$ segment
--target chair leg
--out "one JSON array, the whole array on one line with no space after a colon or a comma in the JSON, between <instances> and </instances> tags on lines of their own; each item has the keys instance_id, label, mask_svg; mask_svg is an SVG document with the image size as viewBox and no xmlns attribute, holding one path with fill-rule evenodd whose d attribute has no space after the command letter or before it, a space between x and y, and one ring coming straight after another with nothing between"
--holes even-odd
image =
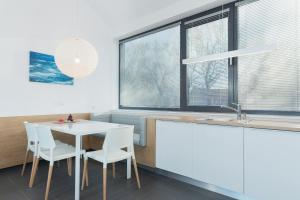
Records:
<instances>
[{"instance_id":1,"label":"chair leg","mask_svg":"<svg viewBox=\"0 0 300 200\"><path fill-rule=\"evenodd\" d=\"M88 162L87 160L86 167L86 174L85 172L86 180L85 178L86 182L86 186L90 185L89 184L88 171Z\"/></svg>"},{"instance_id":2,"label":"chair leg","mask_svg":"<svg viewBox=\"0 0 300 200\"><path fill-rule=\"evenodd\" d=\"M39 157L38 159L35 155L33 159L32 170L30 179L29 186L31 189L33 185L35 180L36 172L38 167L39 161Z\"/></svg>"},{"instance_id":3,"label":"chair leg","mask_svg":"<svg viewBox=\"0 0 300 200\"><path fill-rule=\"evenodd\" d=\"M21 176L24 176L24 173L27 162L28 158L29 153L28 155L29 151L28 149L26 152L25 159L23 164L22 173L21 171Z\"/></svg>"},{"instance_id":4,"label":"chair leg","mask_svg":"<svg viewBox=\"0 0 300 200\"><path fill-rule=\"evenodd\" d=\"M84 162L83 175L82 179L82 183L81 190L85 189L84 188L85 183L87 175L86 177L87 165L88 160L85 159Z\"/></svg>"},{"instance_id":5,"label":"chair leg","mask_svg":"<svg viewBox=\"0 0 300 200\"><path fill-rule=\"evenodd\" d=\"M135 158L131 159L133 160L134 169L135 171L135 175L137 180L138 188L140 189L141 188L139 176L136 162Z\"/></svg>"},{"instance_id":6,"label":"chair leg","mask_svg":"<svg viewBox=\"0 0 300 200\"><path fill-rule=\"evenodd\" d=\"M112 170L113 178L115 178L116 174L115 167L115 163L112 163Z\"/></svg>"},{"instance_id":7,"label":"chair leg","mask_svg":"<svg viewBox=\"0 0 300 200\"><path fill-rule=\"evenodd\" d=\"M49 193L51 181L53 169L53 166L51 165L49 165L48 177L47 182L46 191L45 196L45 200L48 200Z\"/></svg>"},{"instance_id":8,"label":"chair leg","mask_svg":"<svg viewBox=\"0 0 300 200\"><path fill-rule=\"evenodd\" d=\"M71 176L72 176L72 161L69 157L67 160L67 161L68 175Z\"/></svg>"},{"instance_id":9,"label":"chair leg","mask_svg":"<svg viewBox=\"0 0 300 200\"><path fill-rule=\"evenodd\" d=\"M131 162L131 158L127 158L127 162L126 160L127 166L127 179L131 179L131 170L132 166Z\"/></svg>"},{"instance_id":10,"label":"chair leg","mask_svg":"<svg viewBox=\"0 0 300 200\"><path fill-rule=\"evenodd\" d=\"M73 164L72 158L69 159L70 165L70 176L72 176L72 162Z\"/></svg>"},{"instance_id":11,"label":"chair leg","mask_svg":"<svg viewBox=\"0 0 300 200\"><path fill-rule=\"evenodd\" d=\"M67 163L67 168L68 174L69 176L69 158L66 159Z\"/></svg>"},{"instance_id":12,"label":"chair leg","mask_svg":"<svg viewBox=\"0 0 300 200\"><path fill-rule=\"evenodd\" d=\"M106 192L107 186L106 188L107 184L107 169L105 165L103 168L103 200L106 200Z\"/></svg>"},{"instance_id":13,"label":"chair leg","mask_svg":"<svg viewBox=\"0 0 300 200\"><path fill-rule=\"evenodd\" d=\"M31 172L30 176L29 187L31 187L31 185L32 181L35 168L35 163L36 165L35 161L36 163L36 156L33 156L33 159Z\"/></svg>"}]
</instances>

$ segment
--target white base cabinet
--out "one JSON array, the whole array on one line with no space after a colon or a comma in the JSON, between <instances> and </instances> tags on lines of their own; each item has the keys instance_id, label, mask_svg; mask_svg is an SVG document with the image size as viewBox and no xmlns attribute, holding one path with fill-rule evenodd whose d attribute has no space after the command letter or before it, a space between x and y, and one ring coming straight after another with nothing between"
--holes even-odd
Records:
<instances>
[{"instance_id":1,"label":"white base cabinet","mask_svg":"<svg viewBox=\"0 0 300 200\"><path fill-rule=\"evenodd\" d=\"M251 199L260 200L300 200L300 133L294 132L262 129L222 126L177 122L165 121L157 121L156 134L156 167L201 181L244 194Z\"/></svg>"},{"instance_id":2,"label":"white base cabinet","mask_svg":"<svg viewBox=\"0 0 300 200\"><path fill-rule=\"evenodd\" d=\"M300 133L284 131L268 130L262 129L244 128L245 138L245 194L248 196L258 200L296 200L300 199Z\"/></svg>"},{"instance_id":3,"label":"white base cabinet","mask_svg":"<svg viewBox=\"0 0 300 200\"><path fill-rule=\"evenodd\" d=\"M193 158L193 145L192 147L193 141L193 126L189 123L166 122L158 121L156 123L156 167L181 175L189 177L193 177L193 164L192 166ZM182 137L179 136L182 135Z\"/></svg>"},{"instance_id":4,"label":"white base cabinet","mask_svg":"<svg viewBox=\"0 0 300 200\"><path fill-rule=\"evenodd\" d=\"M223 126L207 125L195 124L193 144L193 178L208 183L213 184L226 189L243 193L243 128L239 127Z\"/></svg>"},{"instance_id":5,"label":"white base cabinet","mask_svg":"<svg viewBox=\"0 0 300 200\"><path fill-rule=\"evenodd\" d=\"M160 121L158 120L156 124L156 167L165 170L182 175L234 191L242 193L243 191L243 128L239 127L221 126L187 123L182 122Z\"/></svg>"}]
</instances>

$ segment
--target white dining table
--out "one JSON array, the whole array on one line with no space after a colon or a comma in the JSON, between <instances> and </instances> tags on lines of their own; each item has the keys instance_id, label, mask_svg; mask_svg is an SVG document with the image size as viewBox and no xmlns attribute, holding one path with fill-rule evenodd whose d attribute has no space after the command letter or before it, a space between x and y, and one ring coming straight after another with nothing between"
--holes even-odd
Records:
<instances>
[{"instance_id":1,"label":"white dining table","mask_svg":"<svg viewBox=\"0 0 300 200\"><path fill-rule=\"evenodd\" d=\"M110 123L96 121L84 120L78 120L77 122L71 123L46 122L41 122L36 124L47 126L49 126L51 130L75 136L75 146L76 150L75 167L75 200L79 200L80 198L80 160L81 154L80 154L82 147L82 136L97 134L103 134L105 137L105 133L111 129L132 127L132 125L129 125ZM127 161L127 179L131 179L131 161L129 158Z\"/></svg>"}]
</instances>

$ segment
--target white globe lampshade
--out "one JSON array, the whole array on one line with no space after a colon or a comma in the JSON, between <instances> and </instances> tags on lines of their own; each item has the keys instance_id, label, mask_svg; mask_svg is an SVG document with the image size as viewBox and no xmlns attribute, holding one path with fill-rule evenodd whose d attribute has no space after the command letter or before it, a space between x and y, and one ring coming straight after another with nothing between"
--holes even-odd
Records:
<instances>
[{"instance_id":1,"label":"white globe lampshade","mask_svg":"<svg viewBox=\"0 0 300 200\"><path fill-rule=\"evenodd\" d=\"M71 77L77 78L81 78L89 75L96 69L98 61L98 56L95 48L87 41L80 38L70 38L65 40L60 44L56 50L55 55L55 61L57 66L61 71L63 73Z\"/></svg>"}]
</instances>

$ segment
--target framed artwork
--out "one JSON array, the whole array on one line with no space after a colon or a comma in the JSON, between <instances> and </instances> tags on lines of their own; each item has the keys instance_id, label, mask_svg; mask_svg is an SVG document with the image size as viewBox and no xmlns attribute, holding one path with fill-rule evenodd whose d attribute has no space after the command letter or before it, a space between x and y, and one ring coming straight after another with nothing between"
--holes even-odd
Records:
<instances>
[{"instance_id":1,"label":"framed artwork","mask_svg":"<svg viewBox=\"0 0 300 200\"><path fill-rule=\"evenodd\" d=\"M74 85L74 79L62 73L58 68L55 63L54 56L40 53L36 52L30 51L30 56L29 77L29 81L32 82L36 82L53 84L70 85Z\"/></svg>"}]
</instances>

